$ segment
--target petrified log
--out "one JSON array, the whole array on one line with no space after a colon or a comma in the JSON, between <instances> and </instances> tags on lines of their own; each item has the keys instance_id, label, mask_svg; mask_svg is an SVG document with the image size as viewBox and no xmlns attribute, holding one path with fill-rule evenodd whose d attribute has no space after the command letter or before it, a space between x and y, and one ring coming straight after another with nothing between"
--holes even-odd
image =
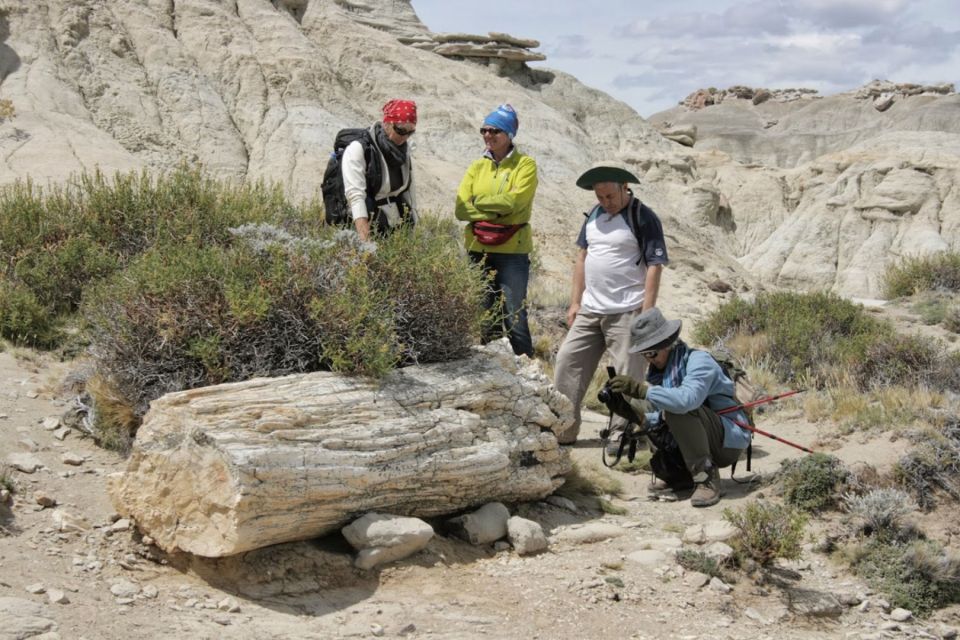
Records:
<instances>
[{"instance_id":1,"label":"petrified log","mask_svg":"<svg viewBox=\"0 0 960 640\"><path fill-rule=\"evenodd\" d=\"M477 349L469 358L455 362L406 368L393 372L382 381L320 373L257 379L169 394L153 402L136 437L126 471L111 478L109 490L117 511L131 518L165 550L220 557L286 541L306 539L327 533L370 511L421 517L444 515L492 501L514 502L540 499L554 492L570 469L569 455L559 447L551 430L564 430L571 419L570 401L553 389L535 362L513 356L501 342Z\"/></svg>"}]
</instances>

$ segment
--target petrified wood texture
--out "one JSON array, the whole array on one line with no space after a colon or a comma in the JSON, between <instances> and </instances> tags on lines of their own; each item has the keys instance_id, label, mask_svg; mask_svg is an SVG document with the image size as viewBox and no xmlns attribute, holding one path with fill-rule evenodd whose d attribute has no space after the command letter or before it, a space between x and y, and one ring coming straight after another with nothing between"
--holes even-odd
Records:
<instances>
[{"instance_id":1,"label":"petrified wood texture","mask_svg":"<svg viewBox=\"0 0 960 640\"><path fill-rule=\"evenodd\" d=\"M201 556L220 557L276 543L320 536L369 511L423 517L442 515L491 501L513 502L540 499L559 487L570 468L569 456L559 448L550 429L563 429L570 418L570 402L551 387L536 365L506 353L500 344L478 350L469 358L457 362L406 368L395 372L381 382L322 373L258 379L169 394L153 403L137 436L126 471L111 478L110 493L118 512L130 517L166 551L178 549Z\"/></svg>"}]
</instances>

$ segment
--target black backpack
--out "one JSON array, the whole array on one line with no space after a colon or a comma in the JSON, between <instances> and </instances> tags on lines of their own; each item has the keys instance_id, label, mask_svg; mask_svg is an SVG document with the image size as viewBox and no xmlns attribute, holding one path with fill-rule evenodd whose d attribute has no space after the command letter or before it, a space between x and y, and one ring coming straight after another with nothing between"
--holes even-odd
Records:
<instances>
[{"instance_id":1,"label":"black backpack","mask_svg":"<svg viewBox=\"0 0 960 640\"><path fill-rule=\"evenodd\" d=\"M375 209L375 197L382 184L382 169L380 155L369 130L361 128L347 128L339 131L335 138L333 150L324 173L321 188L325 211L326 222L331 225L348 226L352 223L350 208L346 200L342 171L342 157L345 148L354 141L359 141L363 147L366 166L365 170L368 211Z\"/></svg>"}]
</instances>

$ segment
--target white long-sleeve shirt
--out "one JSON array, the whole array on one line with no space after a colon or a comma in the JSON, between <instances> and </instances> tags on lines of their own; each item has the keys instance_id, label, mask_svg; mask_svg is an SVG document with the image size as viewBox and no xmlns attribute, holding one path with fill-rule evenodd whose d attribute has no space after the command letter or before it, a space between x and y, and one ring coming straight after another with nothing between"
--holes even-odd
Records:
<instances>
[{"instance_id":1,"label":"white long-sleeve shirt","mask_svg":"<svg viewBox=\"0 0 960 640\"><path fill-rule=\"evenodd\" d=\"M353 220L370 217L366 202L366 164L363 147L360 141L355 140L345 148L342 160L342 170L345 195ZM407 161L401 168L402 184L395 190L390 190L390 173L386 162L375 141L375 131L371 129L371 136L374 140L374 147L380 160L382 180L380 188L374 197L378 200L403 193L401 197L408 205L412 216L416 219L416 203L410 153L412 149L408 142ZM391 202L379 208L386 215L391 227L400 222L400 212L396 204Z\"/></svg>"}]
</instances>

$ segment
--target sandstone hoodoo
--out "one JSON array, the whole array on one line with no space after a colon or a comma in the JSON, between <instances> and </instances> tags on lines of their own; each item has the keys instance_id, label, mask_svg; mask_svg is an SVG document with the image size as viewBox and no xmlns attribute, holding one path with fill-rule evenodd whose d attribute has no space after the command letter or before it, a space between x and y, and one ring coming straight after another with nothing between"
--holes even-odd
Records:
<instances>
[{"instance_id":1,"label":"sandstone hoodoo","mask_svg":"<svg viewBox=\"0 0 960 640\"><path fill-rule=\"evenodd\" d=\"M167 551L180 550L207 557L221 557L277 543L318 537L370 511L422 517L445 515L492 501L515 502L542 499L560 486L570 469L568 452L560 449L552 432L571 416L569 401L554 390L535 364L506 353L498 342L458 362L400 369L380 382L321 373L253 380L169 394L154 402L138 434L126 471L113 478L109 492L118 511L135 519L140 529Z\"/></svg>"}]
</instances>

